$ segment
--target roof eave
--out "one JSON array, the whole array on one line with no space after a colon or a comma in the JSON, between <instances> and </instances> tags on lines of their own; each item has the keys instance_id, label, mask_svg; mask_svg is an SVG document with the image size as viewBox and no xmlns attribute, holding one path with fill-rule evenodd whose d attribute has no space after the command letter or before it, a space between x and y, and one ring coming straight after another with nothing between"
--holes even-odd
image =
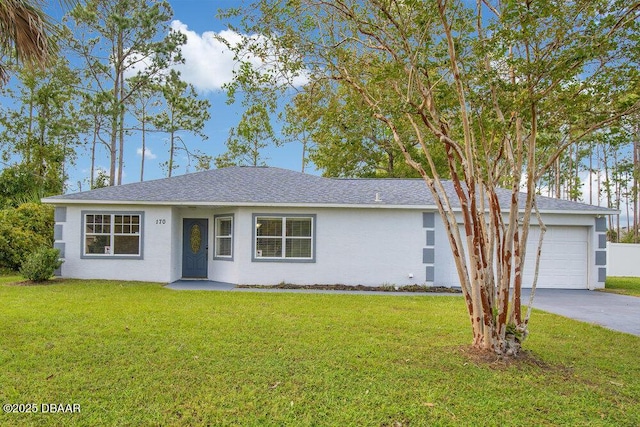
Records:
<instances>
[{"instance_id":1,"label":"roof eave","mask_svg":"<svg viewBox=\"0 0 640 427\"><path fill-rule=\"evenodd\" d=\"M437 210L437 205L432 205L393 204L375 203L360 204L320 203L284 203L262 202L237 202L193 201L154 201L132 200L90 200L43 198L42 203L61 205L139 205L183 207L195 206L200 207L272 207L295 208L333 208L396 209L419 210ZM620 214L619 210L610 209L606 210L598 209L573 210L553 209L540 209L540 213L548 214L579 215L613 215ZM454 208L454 212L459 212L461 208Z\"/></svg>"},{"instance_id":2,"label":"roof eave","mask_svg":"<svg viewBox=\"0 0 640 427\"><path fill-rule=\"evenodd\" d=\"M375 203L365 204L315 203L310 203L298 202L294 203L264 202L233 202L201 201L154 201L132 200L91 200L69 199L60 199L46 198L41 200L44 203L58 205L139 205L162 206L188 207L192 206L203 207L284 207L290 208L292 207L317 208L377 208L400 209L423 209L436 210L436 205L406 205Z\"/></svg>"}]
</instances>

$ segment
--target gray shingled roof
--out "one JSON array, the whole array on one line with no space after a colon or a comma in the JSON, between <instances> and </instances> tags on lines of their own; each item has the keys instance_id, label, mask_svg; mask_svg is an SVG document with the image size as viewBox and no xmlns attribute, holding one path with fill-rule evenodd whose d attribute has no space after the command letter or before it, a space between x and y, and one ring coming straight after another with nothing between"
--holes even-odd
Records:
<instances>
[{"instance_id":1,"label":"gray shingled roof","mask_svg":"<svg viewBox=\"0 0 640 427\"><path fill-rule=\"evenodd\" d=\"M61 205L75 203L109 203L144 204L245 205L263 206L267 205L358 206L395 206L429 208L435 207L432 195L421 179L342 179L326 178L273 167L230 167L161 179L104 188L83 192L46 198L45 202ZM609 214L616 212L606 208L552 198L538 197L539 208L543 211L566 211ZM507 206L510 196L509 191L505 190L499 194L503 206ZM444 183L453 203L457 203L450 181ZM376 192L381 200L376 202Z\"/></svg>"}]
</instances>

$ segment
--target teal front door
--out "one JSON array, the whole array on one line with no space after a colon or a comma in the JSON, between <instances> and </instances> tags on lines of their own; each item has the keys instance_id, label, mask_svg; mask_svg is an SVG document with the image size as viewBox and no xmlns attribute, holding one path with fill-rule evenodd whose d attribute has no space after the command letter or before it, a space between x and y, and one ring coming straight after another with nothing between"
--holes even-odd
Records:
<instances>
[{"instance_id":1,"label":"teal front door","mask_svg":"<svg viewBox=\"0 0 640 427\"><path fill-rule=\"evenodd\" d=\"M208 219L183 219L183 246L182 269L182 277L187 278L207 278L208 266Z\"/></svg>"}]
</instances>

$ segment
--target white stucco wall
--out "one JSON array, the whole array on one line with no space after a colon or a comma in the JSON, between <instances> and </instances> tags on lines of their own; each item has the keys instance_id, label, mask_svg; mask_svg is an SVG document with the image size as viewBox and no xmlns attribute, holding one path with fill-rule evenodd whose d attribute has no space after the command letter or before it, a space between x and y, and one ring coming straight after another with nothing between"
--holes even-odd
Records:
<instances>
[{"instance_id":1,"label":"white stucco wall","mask_svg":"<svg viewBox=\"0 0 640 427\"><path fill-rule=\"evenodd\" d=\"M202 218L208 220L208 280L240 284L262 284L273 285L283 282L299 284L398 285L433 283L437 285L460 286L445 229L436 212L433 226L425 227L423 210L375 208L334 208L186 207L99 205L68 205L62 236L56 243L65 243L65 262L61 270L64 277L171 282L182 278L182 226L184 218ZM143 246L143 259L82 259L81 212L87 210L118 211L144 211ZM315 262L272 262L253 259L253 214L315 215ZM594 230L594 217L582 215L545 215L545 224L559 231L568 224L576 230L583 230L585 235L584 288L602 287L604 282L598 279L606 266L596 264L596 252L605 250L597 245L602 235ZM234 217L233 246L233 260L213 260L215 215L230 215ZM544 260L544 248L539 285L561 287L562 283L549 280L555 273L548 267L553 260ZM527 269L532 272L537 238L529 241ZM553 235L563 236L563 232L550 233L545 245L553 245ZM435 233L435 242L427 243L427 233ZM427 260L427 252L434 254L433 262ZM433 272L432 281L428 276L428 268ZM525 281L529 278L525 270Z\"/></svg>"},{"instance_id":2,"label":"white stucco wall","mask_svg":"<svg viewBox=\"0 0 640 427\"><path fill-rule=\"evenodd\" d=\"M283 282L299 284L361 284L370 286L420 284L425 283L425 267L422 261L425 233L422 226L422 211L412 210L366 209L240 208L218 208L199 207L195 208L172 208L174 223L172 230L174 252L172 258L171 281L179 279L181 275L182 252L182 223L185 218L208 218L209 228L209 243L208 280L241 284L264 284L273 285ZM316 221L315 262L280 262L252 260L253 248L253 214L315 215ZM213 229L215 215L229 215L234 216L233 260L213 260Z\"/></svg>"},{"instance_id":3,"label":"white stucco wall","mask_svg":"<svg viewBox=\"0 0 640 427\"><path fill-rule=\"evenodd\" d=\"M426 282L422 257L425 235L422 225L422 212L410 210L370 209L286 209L246 208L239 210L236 216L235 260L237 264L236 283L247 284L277 284L283 282L299 284L340 284L377 286L382 285L403 285ZM316 214L316 250L315 263L252 261L252 216L254 214Z\"/></svg>"},{"instance_id":4,"label":"white stucco wall","mask_svg":"<svg viewBox=\"0 0 640 427\"><path fill-rule=\"evenodd\" d=\"M608 268L607 273L608 276L617 276L640 277L640 244L635 244L613 243L609 242L607 249Z\"/></svg>"},{"instance_id":5,"label":"white stucco wall","mask_svg":"<svg viewBox=\"0 0 640 427\"><path fill-rule=\"evenodd\" d=\"M105 279L165 282L170 279L171 251L170 247L172 215L170 208L164 207L103 205L98 206L74 205L66 207L66 221L56 224L62 224L62 238L56 241L64 244L65 252L64 261L61 269L62 277L90 279ZM143 259L116 259L112 258L94 259L83 259L81 255L83 250L82 233L82 211L144 212L143 229Z\"/></svg>"}]
</instances>

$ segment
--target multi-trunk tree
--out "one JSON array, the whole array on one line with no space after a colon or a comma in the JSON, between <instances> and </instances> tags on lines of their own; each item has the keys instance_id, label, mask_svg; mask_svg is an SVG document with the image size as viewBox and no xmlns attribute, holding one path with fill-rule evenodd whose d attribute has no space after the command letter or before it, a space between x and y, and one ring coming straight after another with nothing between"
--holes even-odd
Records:
<instances>
[{"instance_id":1,"label":"multi-trunk tree","mask_svg":"<svg viewBox=\"0 0 640 427\"><path fill-rule=\"evenodd\" d=\"M366 115L384 124L405 161L421 175L432 194L448 236L473 331L473 347L503 354L517 354L528 331L529 312L524 311L520 293L524 285L535 287L535 283L523 283L527 242L532 223L545 230L536 208L536 183L566 149L639 108L637 64L630 65L629 49L636 50L640 10L637 5L619 1L538 2L524 1L433 1L353 0L327 1L303 0L292 2L264 0L228 14L240 20L242 33L251 34L235 49L272 58L282 71L261 88L269 86L285 90L281 77L305 73L311 81L329 81L356 93L366 108ZM455 196L446 192L433 153L444 151L447 171ZM547 135L556 135L548 152L538 159L538 142ZM600 103L575 102L586 92ZM498 199L498 188L508 188L509 200ZM417 143L424 158L415 157L410 148ZM577 112L572 105L589 107ZM611 76L616 76L616 84L610 84Z\"/></svg>"}]
</instances>

